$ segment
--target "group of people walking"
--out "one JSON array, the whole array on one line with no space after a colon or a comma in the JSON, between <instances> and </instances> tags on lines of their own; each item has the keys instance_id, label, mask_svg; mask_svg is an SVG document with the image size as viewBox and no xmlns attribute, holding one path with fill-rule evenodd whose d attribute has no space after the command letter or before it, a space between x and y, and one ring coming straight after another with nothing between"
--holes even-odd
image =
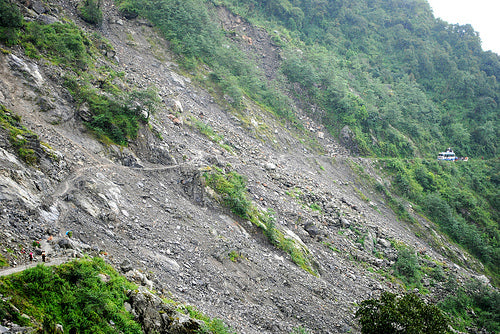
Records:
<instances>
[{"instance_id":1,"label":"group of people walking","mask_svg":"<svg viewBox=\"0 0 500 334\"><path fill-rule=\"evenodd\" d=\"M42 251L42 262L46 262L46 255L45 251ZM29 258L30 262L33 262L34 258L33 252L30 252L29 254Z\"/></svg>"}]
</instances>

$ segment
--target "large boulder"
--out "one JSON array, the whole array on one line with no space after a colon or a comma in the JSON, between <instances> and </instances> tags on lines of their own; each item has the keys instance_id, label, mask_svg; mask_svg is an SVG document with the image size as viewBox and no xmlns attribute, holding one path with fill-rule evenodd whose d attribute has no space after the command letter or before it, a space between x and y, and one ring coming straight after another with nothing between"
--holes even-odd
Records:
<instances>
[{"instance_id":1,"label":"large boulder","mask_svg":"<svg viewBox=\"0 0 500 334\"><path fill-rule=\"evenodd\" d=\"M350 128L347 125L342 128L340 135L340 141L342 145L348 149L354 154L358 154L359 152L358 146L356 140L355 135Z\"/></svg>"},{"instance_id":2,"label":"large boulder","mask_svg":"<svg viewBox=\"0 0 500 334\"><path fill-rule=\"evenodd\" d=\"M157 333L164 334L183 334L196 333L202 328L203 322L192 318L177 311L174 306L163 302L159 297L153 294L143 287L136 290L130 290L128 293L129 300L127 305L130 309L135 318L141 325L144 333L149 334Z\"/></svg>"}]
</instances>

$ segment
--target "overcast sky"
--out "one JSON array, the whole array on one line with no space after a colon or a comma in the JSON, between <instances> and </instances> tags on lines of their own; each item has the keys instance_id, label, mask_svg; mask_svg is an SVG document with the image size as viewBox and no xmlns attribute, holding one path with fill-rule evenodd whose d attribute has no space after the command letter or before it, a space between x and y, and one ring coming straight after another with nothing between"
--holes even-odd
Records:
<instances>
[{"instance_id":1,"label":"overcast sky","mask_svg":"<svg viewBox=\"0 0 500 334\"><path fill-rule=\"evenodd\" d=\"M429 3L433 10L435 17L439 17L450 24L471 24L475 31L479 32L479 35L482 41L482 48L486 51L491 50L500 55L500 0L428 0Z\"/></svg>"}]
</instances>

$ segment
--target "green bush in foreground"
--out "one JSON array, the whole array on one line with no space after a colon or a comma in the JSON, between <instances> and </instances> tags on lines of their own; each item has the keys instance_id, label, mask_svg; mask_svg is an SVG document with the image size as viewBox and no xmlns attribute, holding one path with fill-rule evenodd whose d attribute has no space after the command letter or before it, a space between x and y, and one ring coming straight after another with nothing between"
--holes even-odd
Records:
<instances>
[{"instance_id":1,"label":"green bush in foreground","mask_svg":"<svg viewBox=\"0 0 500 334\"><path fill-rule=\"evenodd\" d=\"M408 334L439 334L448 333L448 324L446 319L442 312L434 305L427 305L418 295L411 293L402 297L389 292L384 292L379 299L371 299L361 302L360 308L356 312L356 316L362 328L361 331L364 334L389 334L393 333Z\"/></svg>"},{"instance_id":2,"label":"green bush in foreground","mask_svg":"<svg viewBox=\"0 0 500 334\"><path fill-rule=\"evenodd\" d=\"M126 290L135 286L121 276L100 258L77 260L57 267L49 267L41 265L14 275L0 278L0 293L4 296L11 296L10 304L14 305L22 314L27 314L38 323L42 325L45 332L53 332L55 324L62 324L65 332L88 333L116 333L137 334L142 333L140 325L133 321L131 315L125 311L123 304L126 299ZM0 313L5 315L12 314L6 305L0 305ZM14 313L12 320L17 320Z\"/></svg>"}]
</instances>

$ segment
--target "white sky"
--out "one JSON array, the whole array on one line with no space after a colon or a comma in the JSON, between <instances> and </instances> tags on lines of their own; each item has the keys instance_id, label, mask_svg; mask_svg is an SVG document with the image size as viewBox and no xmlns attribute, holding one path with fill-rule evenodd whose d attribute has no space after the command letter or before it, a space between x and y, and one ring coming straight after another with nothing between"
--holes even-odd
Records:
<instances>
[{"instance_id":1,"label":"white sky","mask_svg":"<svg viewBox=\"0 0 500 334\"><path fill-rule=\"evenodd\" d=\"M490 50L500 55L500 0L427 0L433 10L435 18L436 16L451 24L471 24L475 31L479 32L482 43L482 48L486 51Z\"/></svg>"}]
</instances>

